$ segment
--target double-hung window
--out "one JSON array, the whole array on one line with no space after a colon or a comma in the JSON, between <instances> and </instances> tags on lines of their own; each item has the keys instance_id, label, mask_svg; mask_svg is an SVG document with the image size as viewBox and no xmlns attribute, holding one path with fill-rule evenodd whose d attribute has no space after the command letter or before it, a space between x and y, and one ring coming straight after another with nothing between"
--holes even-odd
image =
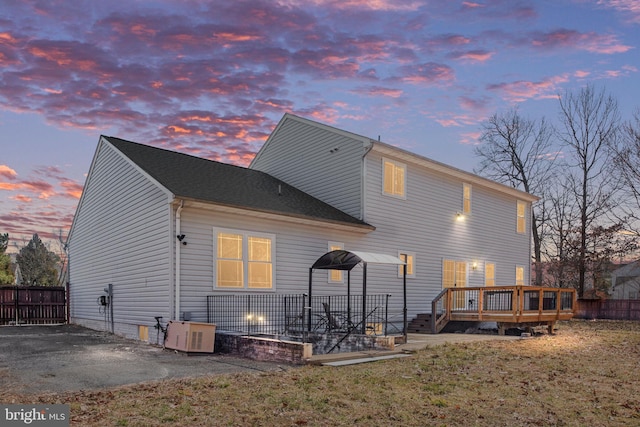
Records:
<instances>
[{"instance_id":1,"label":"double-hung window","mask_svg":"<svg viewBox=\"0 0 640 427\"><path fill-rule=\"evenodd\" d=\"M274 272L273 261L275 257L275 235L233 230L214 229L214 270L215 288L220 289L274 289Z\"/></svg>"},{"instance_id":2,"label":"double-hung window","mask_svg":"<svg viewBox=\"0 0 640 427\"><path fill-rule=\"evenodd\" d=\"M387 159L383 159L383 194L401 198L406 198L406 165Z\"/></svg>"}]
</instances>

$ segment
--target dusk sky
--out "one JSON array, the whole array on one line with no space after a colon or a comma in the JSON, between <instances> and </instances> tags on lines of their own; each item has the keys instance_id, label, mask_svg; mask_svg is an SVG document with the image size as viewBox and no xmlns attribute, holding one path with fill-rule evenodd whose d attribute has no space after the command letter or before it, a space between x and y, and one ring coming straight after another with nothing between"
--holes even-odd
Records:
<instances>
[{"instance_id":1,"label":"dusk sky","mask_svg":"<svg viewBox=\"0 0 640 427\"><path fill-rule=\"evenodd\" d=\"M592 84L616 97L625 120L640 106L640 0L486 0L468 1L420 0L266 0L262 1L132 0L123 1L67 0L0 0L0 233L8 232L12 241L24 246L34 232L46 239L55 237L60 229L66 237L100 134L107 135L246 166L286 111L382 141L471 172L479 163L473 152L484 119L517 106L523 116L558 121L558 94Z\"/></svg>"}]
</instances>

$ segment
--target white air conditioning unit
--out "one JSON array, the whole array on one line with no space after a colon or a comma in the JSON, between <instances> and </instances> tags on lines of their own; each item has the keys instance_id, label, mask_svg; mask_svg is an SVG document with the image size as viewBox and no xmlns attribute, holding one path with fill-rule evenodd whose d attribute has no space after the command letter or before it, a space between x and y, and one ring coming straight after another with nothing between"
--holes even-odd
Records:
<instances>
[{"instance_id":1,"label":"white air conditioning unit","mask_svg":"<svg viewBox=\"0 0 640 427\"><path fill-rule=\"evenodd\" d=\"M217 325L213 324L194 322L187 322L169 321L165 346L167 348L185 352L189 352L214 353L215 330Z\"/></svg>"}]
</instances>

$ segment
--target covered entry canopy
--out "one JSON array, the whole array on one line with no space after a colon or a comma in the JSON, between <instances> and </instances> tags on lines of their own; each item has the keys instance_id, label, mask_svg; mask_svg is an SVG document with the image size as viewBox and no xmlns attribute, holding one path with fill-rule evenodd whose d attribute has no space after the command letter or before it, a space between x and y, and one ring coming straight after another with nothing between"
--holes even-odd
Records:
<instances>
[{"instance_id":1,"label":"covered entry canopy","mask_svg":"<svg viewBox=\"0 0 640 427\"><path fill-rule=\"evenodd\" d=\"M403 331L406 340L407 326L406 277L406 262L394 256L384 254L356 251L334 250L326 253L316 260L309 271L309 301L311 301L312 291L312 273L314 269L333 270L341 270L348 271L348 285L347 290L348 296L347 300L350 305L350 271L359 264L363 264L363 277L362 296L363 300L362 307L362 333L364 333L366 316L366 297L367 263L375 264L404 265L403 284L403 310L404 320ZM309 305L309 311L311 311L311 302ZM309 330L311 325L309 319ZM350 313L350 307L349 305L348 310Z\"/></svg>"},{"instance_id":2,"label":"covered entry canopy","mask_svg":"<svg viewBox=\"0 0 640 427\"><path fill-rule=\"evenodd\" d=\"M313 264L312 269L350 270L360 263L392 264L395 265L404 265L405 262L396 257L390 255L357 251L335 250L327 253L322 256Z\"/></svg>"}]
</instances>

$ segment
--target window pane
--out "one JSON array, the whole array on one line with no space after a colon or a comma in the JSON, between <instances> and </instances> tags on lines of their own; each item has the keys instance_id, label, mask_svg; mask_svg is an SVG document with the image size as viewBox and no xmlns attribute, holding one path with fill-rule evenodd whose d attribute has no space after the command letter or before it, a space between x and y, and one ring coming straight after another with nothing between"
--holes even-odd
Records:
<instances>
[{"instance_id":1,"label":"window pane","mask_svg":"<svg viewBox=\"0 0 640 427\"><path fill-rule=\"evenodd\" d=\"M404 194L404 188L405 176L404 178L405 173L404 168L397 166L395 166L395 177L394 194L396 195L403 196Z\"/></svg>"},{"instance_id":2,"label":"window pane","mask_svg":"<svg viewBox=\"0 0 640 427\"><path fill-rule=\"evenodd\" d=\"M454 286L455 278L455 272L454 268L455 266L455 262L451 260L443 260L443 288L450 288Z\"/></svg>"},{"instance_id":3,"label":"window pane","mask_svg":"<svg viewBox=\"0 0 640 427\"><path fill-rule=\"evenodd\" d=\"M471 186L467 184L463 184L463 212L467 214L471 212Z\"/></svg>"},{"instance_id":4,"label":"window pane","mask_svg":"<svg viewBox=\"0 0 640 427\"><path fill-rule=\"evenodd\" d=\"M343 281L343 272L340 270L329 270L329 274L328 281L331 282L337 282L342 283ZM343 248L343 244L330 244L329 247L329 251L340 250L344 249Z\"/></svg>"},{"instance_id":5,"label":"window pane","mask_svg":"<svg viewBox=\"0 0 640 427\"><path fill-rule=\"evenodd\" d=\"M248 288L271 288L272 286L271 277L272 279L272 266L270 263L254 262L250 262L248 266Z\"/></svg>"},{"instance_id":6,"label":"window pane","mask_svg":"<svg viewBox=\"0 0 640 427\"><path fill-rule=\"evenodd\" d=\"M262 261L271 262L271 240L268 238L254 237L250 236L248 239L249 251L249 261Z\"/></svg>"},{"instance_id":7,"label":"window pane","mask_svg":"<svg viewBox=\"0 0 640 427\"><path fill-rule=\"evenodd\" d=\"M218 287L239 288L243 288L243 265L242 261L226 260L217 260L217 283Z\"/></svg>"},{"instance_id":8,"label":"window pane","mask_svg":"<svg viewBox=\"0 0 640 427\"><path fill-rule=\"evenodd\" d=\"M520 233L524 233L526 229L525 210L525 206L524 202L518 201L517 204L517 232Z\"/></svg>"},{"instance_id":9,"label":"window pane","mask_svg":"<svg viewBox=\"0 0 640 427\"><path fill-rule=\"evenodd\" d=\"M516 267L516 285L519 286L523 286L524 284L524 267Z\"/></svg>"},{"instance_id":10,"label":"window pane","mask_svg":"<svg viewBox=\"0 0 640 427\"><path fill-rule=\"evenodd\" d=\"M456 262L456 270L455 285L458 287L466 287L466 277L467 267L466 262Z\"/></svg>"},{"instance_id":11,"label":"window pane","mask_svg":"<svg viewBox=\"0 0 640 427\"><path fill-rule=\"evenodd\" d=\"M407 276L413 276L414 274L414 257L413 255L401 253L399 257L401 260L406 262L407 264ZM398 272L398 276L402 278L403 274L404 267L403 265L399 265Z\"/></svg>"},{"instance_id":12,"label":"window pane","mask_svg":"<svg viewBox=\"0 0 640 427\"><path fill-rule=\"evenodd\" d=\"M495 264L491 263L487 263L485 266L485 286L494 286L495 284Z\"/></svg>"},{"instance_id":13,"label":"window pane","mask_svg":"<svg viewBox=\"0 0 640 427\"><path fill-rule=\"evenodd\" d=\"M242 236L237 234L219 233L218 236L218 258L233 259L242 259Z\"/></svg>"},{"instance_id":14,"label":"window pane","mask_svg":"<svg viewBox=\"0 0 640 427\"><path fill-rule=\"evenodd\" d=\"M384 192L388 194L394 194L394 183L395 179L394 174L394 164L389 162L384 162Z\"/></svg>"}]
</instances>

